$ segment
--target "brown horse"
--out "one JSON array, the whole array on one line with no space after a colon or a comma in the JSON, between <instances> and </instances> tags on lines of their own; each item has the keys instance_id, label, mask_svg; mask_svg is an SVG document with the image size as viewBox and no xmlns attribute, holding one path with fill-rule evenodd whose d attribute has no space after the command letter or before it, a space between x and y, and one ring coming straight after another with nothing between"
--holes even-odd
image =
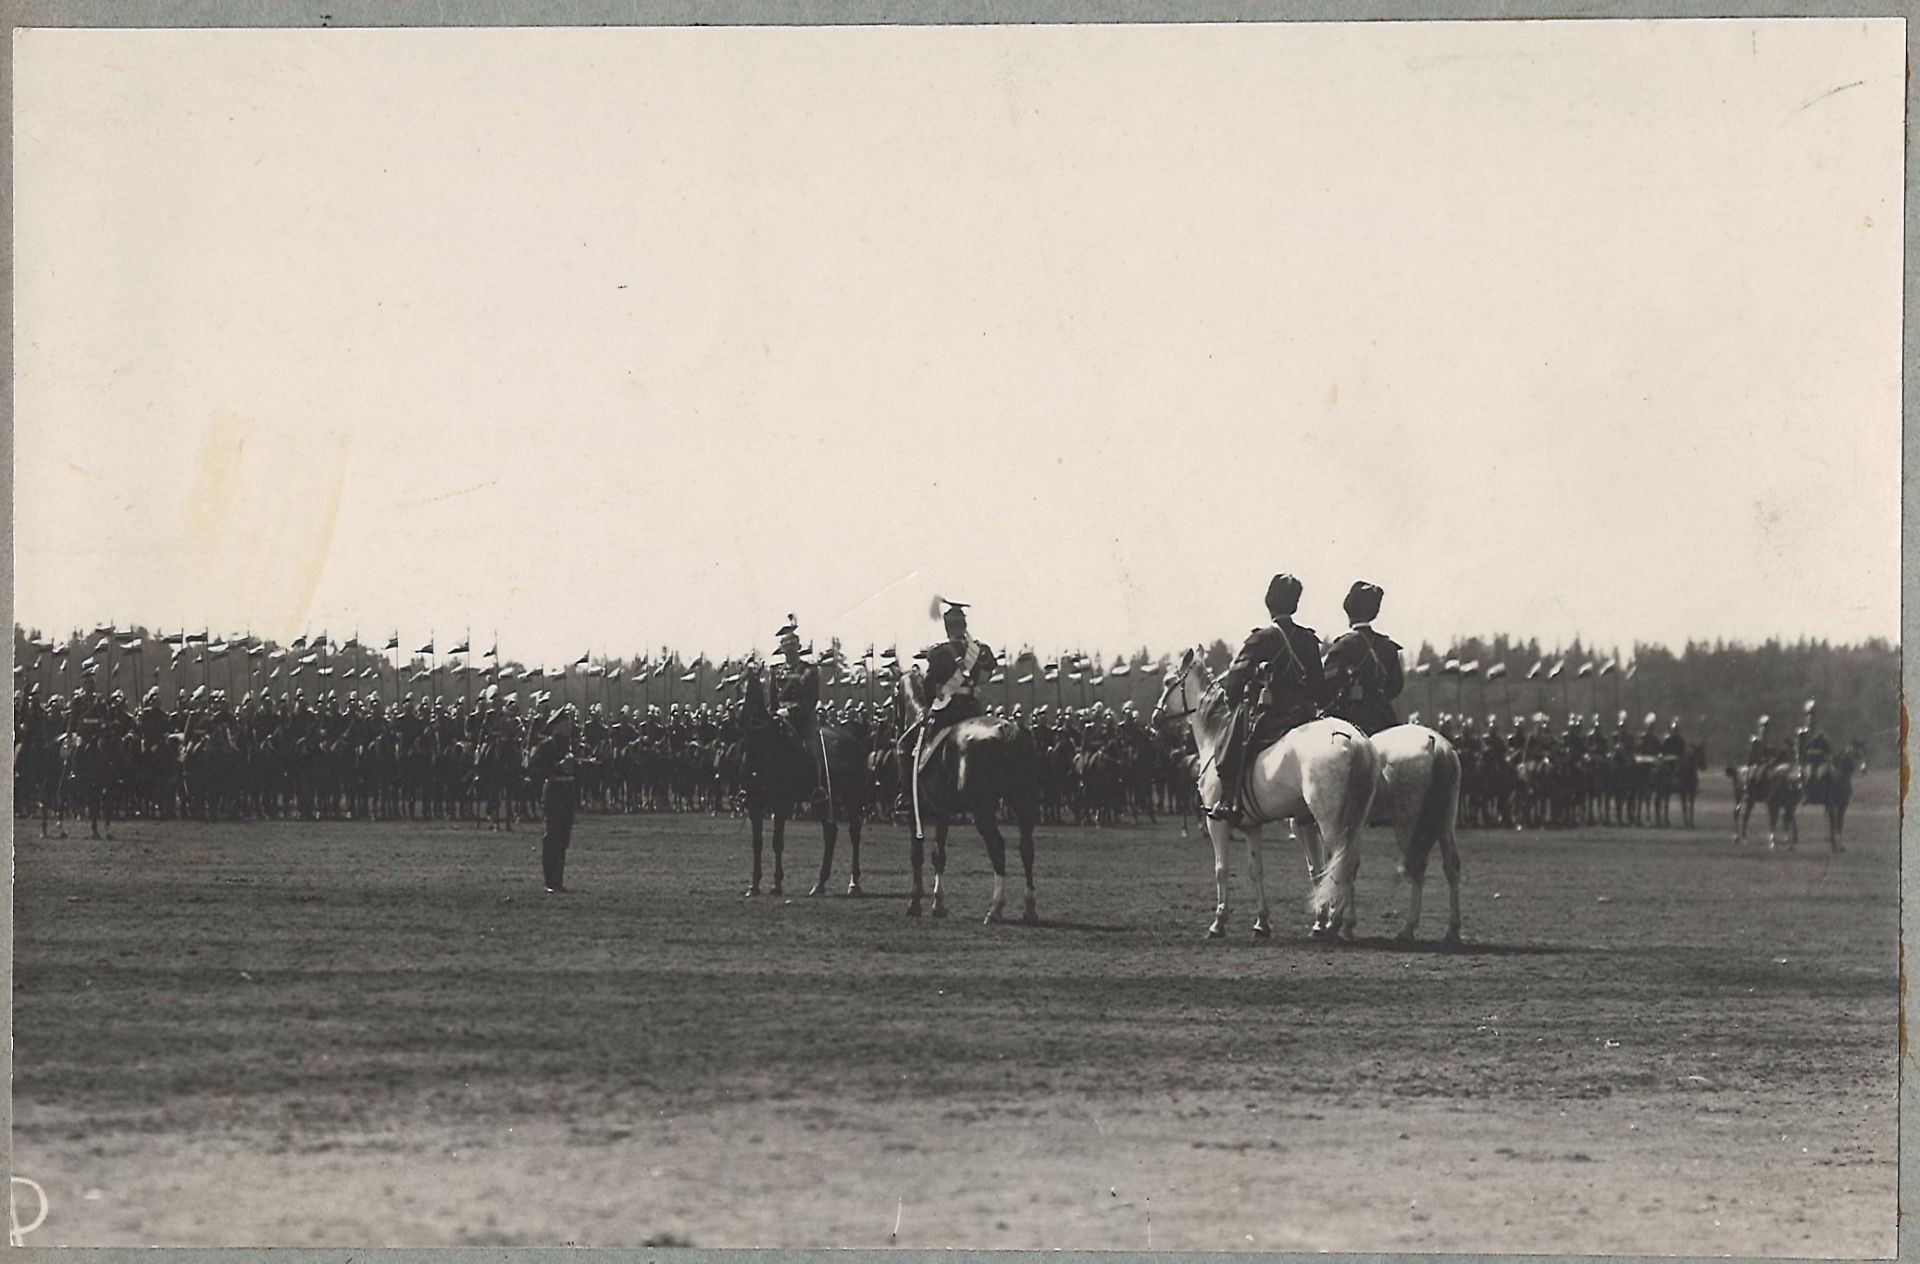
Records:
<instances>
[{"instance_id":1,"label":"brown horse","mask_svg":"<svg viewBox=\"0 0 1920 1264\"><path fill-rule=\"evenodd\" d=\"M1857 741L1829 759L1817 765L1805 781L1805 802L1824 807L1829 829L1830 850L1837 852L1844 850L1842 839L1845 817L1852 793L1853 776L1866 770L1866 758L1863 744Z\"/></svg>"},{"instance_id":2,"label":"brown horse","mask_svg":"<svg viewBox=\"0 0 1920 1264\"><path fill-rule=\"evenodd\" d=\"M907 915L920 916L923 896L924 826L930 820L934 826L932 916L946 916L943 885L950 818L964 810L985 842L994 874L993 895L985 921L1002 921L1005 905L1006 845L995 816L1004 803L1019 829L1019 849L1026 885L1023 919L1030 926L1038 923L1034 884L1034 832L1038 817L1037 759L1031 735L1010 719L978 717L956 721L944 731L945 756L917 775L914 794L916 822L911 850L914 879ZM917 671L902 679L898 692L914 723L924 723L927 713L923 679Z\"/></svg>"},{"instance_id":3,"label":"brown horse","mask_svg":"<svg viewBox=\"0 0 1920 1264\"><path fill-rule=\"evenodd\" d=\"M1734 785L1734 844L1744 846L1749 821L1756 806L1765 804L1769 821L1769 848L1780 847L1780 835L1784 832L1788 849L1797 845L1798 838L1795 811L1803 796L1804 788L1799 768L1785 761L1765 765L1730 767L1724 770Z\"/></svg>"},{"instance_id":4,"label":"brown horse","mask_svg":"<svg viewBox=\"0 0 1920 1264\"><path fill-rule=\"evenodd\" d=\"M824 895L833 871L833 859L841 821L846 823L851 853L849 896L861 896L860 849L870 784L864 742L857 732L844 726L819 722L803 737L772 715L765 682L756 663L743 668L737 712L740 731L740 784L752 835L752 869L748 897L761 893L764 821L771 816L774 869L771 894L783 892L785 825L797 804L811 804L814 817L823 827L823 853L818 878L809 895Z\"/></svg>"}]
</instances>

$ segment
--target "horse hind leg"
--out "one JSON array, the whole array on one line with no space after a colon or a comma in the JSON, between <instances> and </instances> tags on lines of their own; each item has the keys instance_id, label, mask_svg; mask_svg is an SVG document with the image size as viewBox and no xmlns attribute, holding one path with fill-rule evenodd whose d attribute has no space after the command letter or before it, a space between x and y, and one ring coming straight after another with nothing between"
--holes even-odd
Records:
<instances>
[{"instance_id":1,"label":"horse hind leg","mask_svg":"<svg viewBox=\"0 0 1920 1264\"><path fill-rule=\"evenodd\" d=\"M865 810L863 806L857 806L849 813L848 830L851 869L849 886L846 893L850 896L859 896L863 894L860 879L860 856L863 821Z\"/></svg>"},{"instance_id":2,"label":"horse hind leg","mask_svg":"<svg viewBox=\"0 0 1920 1264\"><path fill-rule=\"evenodd\" d=\"M784 835L787 818L777 811L773 818L772 847L774 866L773 878L770 893L776 896L782 895L784 886Z\"/></svg>"},{"instance_id":3,"label":"horse hind leg","mask_svg":"<svg viewBox=\"0 0 1920 1264\"><path fill-rule=\"evenodd\" d=\"M910 857L913 876L913 883L908 907L906 911L908 916L917 917L921 915L923 894L923 872L925 860L925 840L922 834L914 833L910 843Z\"/></svg>"},{"instance_id":4,"label":"horse hind leg","mask_svg":"<svg viewBox=\"0 0 1920 1264\"><path fill-rule=\"evenodd\" d=\"M1039 921L1034 883L1035 850L1034 835L1034 823L1029 812L1018 821L1019 839L1019 853L1023 868L1025 887L1023 911L1023 921L1030 926L1038 925Z\"/></svg>"},{"instance_id":5,"label":"horse hind leg","mask_svg":"<svg viewBox=\"0 0 1920 1264\"><path fill-rule=\"evenodd\" d=\"M946 858L949 822L942 818L936 823L932 849L932 865L933 869L931 914L938 919L948 916L944 900L943 881Z\"/></svg>"},{"instance_id":6,"label":"horse hind leg","mask_svg":"<svg viewBox=\"0 0 1920 1264\"><path fill-rule=\"evenodd\" d=\"M822 858L816 882L808 893L810 897L824 896L827 891L827 885L832 876L834 855L838 833L838 824L834 817L831 803L828 803L822 824L824 840Z\"/></svg>"},{"instance_id":7,"label":"horse hind leg","mask_svg":"<svg viewBox=\"0 0 1920 1264\"><path fill-rule=\"evenodd\" d=\"M995 818L992 804L977 805L974 813L976 828L984 839L993 873L992 896L989 909L984 920L988 924L998 923L1004 919L1006 870L1006 846L1004 837Z\"/></svg>"}]
</instances>

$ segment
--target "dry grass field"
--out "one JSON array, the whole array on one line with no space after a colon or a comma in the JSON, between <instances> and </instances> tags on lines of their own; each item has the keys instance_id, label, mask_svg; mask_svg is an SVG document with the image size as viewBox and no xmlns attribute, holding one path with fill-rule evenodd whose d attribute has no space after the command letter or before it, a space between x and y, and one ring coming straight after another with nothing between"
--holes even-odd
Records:
<instances>
[{"instance_id":1,"label":"dry grass field","mask_svg":"<svg viewBox=\"0 0 1920 1264\"><path fill-rule=\"evenodd\" d=\"M901 1246L1891 1254L1894 1247L1898 896L1895 782L1881 773L1861 780L1845 853L1829 857L1818 823L1793 854L1730 846L1724 797L1704 799L1699 831L1464 832L1466 949L1387 943L1400 899L1384 834L1371 834L1359 886L1362 942L1333 949L1305 939L1304 870L1291 848L1268 857L1280 926L1273 941L1253 942L1240 873L1232 939L1209 944L1210 851L1171 826L1041 832L1038 928L981 925L989 879L977 838L955 834L951 920L908 920L905 835L877 827L864 854L867 896L745 900L745 823L701 817L582 818L563 897L541 892L535 829L504 835L442 825L124 825L114 842L16 835L14 1170L46 1186L52 1210L31 1244ZM818 830L798 830L789 876L818 863ZM1446 903L1436 871L1425 934L1437 940Z\"/></svg>"}]
</instances>

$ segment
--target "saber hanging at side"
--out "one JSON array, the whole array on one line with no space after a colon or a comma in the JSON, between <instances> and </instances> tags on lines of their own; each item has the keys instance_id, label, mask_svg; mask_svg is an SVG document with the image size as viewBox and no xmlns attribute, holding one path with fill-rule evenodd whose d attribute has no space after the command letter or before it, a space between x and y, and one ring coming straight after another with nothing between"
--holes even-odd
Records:
<instances>
[{"instance_id":1,"label":"saber hanging at side","mask_svg":"<svg viewBox=\"0 0 1920 1264\"><path fill-rule=\"evenodd\" d=\"M912 792L914 811L915 839L924 839L924 833L920 789L920 766L926 738L926 720L924 716L920 722L921 726L916 739L914 758L909 773L912 783Z\"/></svg>"},{"instance_id":2,"label":"saber hanging at side","mask_svg":"<svg viewBox=\"0 0 1920 1264\"><path fill-rule=\"evenodd\" d=\"M822 755L822 767L827 795L827 804L828 820L832 820L834 809L834 804L830 762L823 730L816 729L816 736L819 743Z\"/></svg>"}]
</instances>

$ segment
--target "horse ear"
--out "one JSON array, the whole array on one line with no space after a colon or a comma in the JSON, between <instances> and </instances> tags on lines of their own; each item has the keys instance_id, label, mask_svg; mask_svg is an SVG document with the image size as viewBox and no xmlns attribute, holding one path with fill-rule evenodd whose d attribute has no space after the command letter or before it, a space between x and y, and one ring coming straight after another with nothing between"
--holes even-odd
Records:
<instances>
[{"instance_id":1,"label":"horse ear","mask_svg":"<svg viewBox=\"0 0 1920 1264\"><path fill-rule=\"evenodd\" d=\"M1194 647L1188 647L1183 653L1181 664L1182 669L1191 667L1195 653Z\"/></svg>"}]
</instances>

